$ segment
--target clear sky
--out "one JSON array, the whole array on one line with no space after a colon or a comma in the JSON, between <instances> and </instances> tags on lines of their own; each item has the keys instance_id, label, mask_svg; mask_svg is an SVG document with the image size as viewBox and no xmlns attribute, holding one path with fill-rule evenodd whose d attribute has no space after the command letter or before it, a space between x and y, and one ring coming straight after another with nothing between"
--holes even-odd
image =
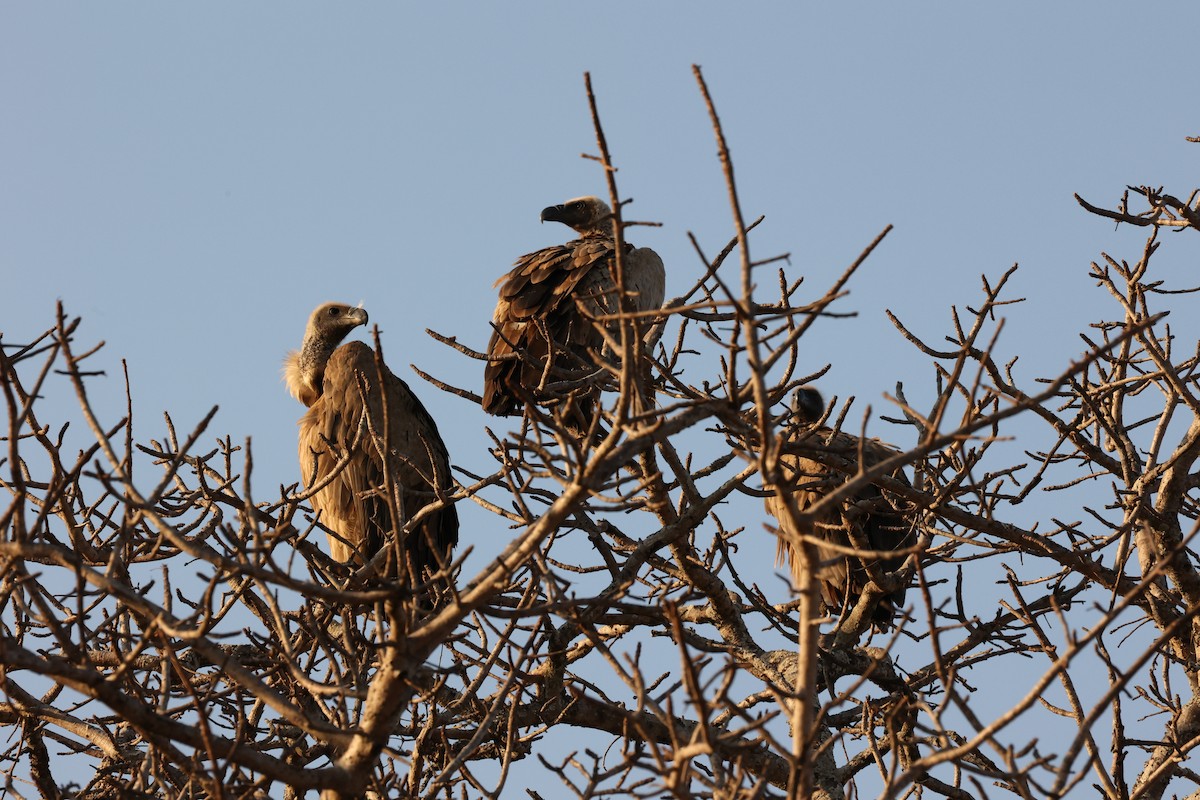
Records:
<instances>
[{"instance_id":1,"label":"clear sky","mask_svg":"<svg viewBox=\"0 0 1200 800\"><path fill-rule=\"evenodd\" d=\"M6 342L22 342L50 325L56 298L84 319L80 340L109 343L95 363L111 373L91 394L116 419L123 411L119 359L128 359L140 439L161 435L164 409L185 429L219 403L212 434L254 439L257 486L264 489L296 481L295 422L302 410L279 382L279 362L299 342L310 310L324 300L362 301L382 331L387 360L431 405L456 462L480 472L491 469L482 426L499 424L465 401L439 393L407 369L413 362L451 382L478 390L481 367L427 338L427 326L484 348L497 279L520 254L570 237L565 227L537 223L540 208L576 195L605 192L599 168L579 155L596 151L581 75L590 70L631 217L664 224L630 231L631 240L658 249L668 267L668 296L690 284L701 268L686 233L714 253L733 233L714 142L689 66L701 64L725 124L747 216L768 218L751 241L755 258L791 252L791 274L806 275L816 297L887 223L897 227L850 288L855 320L819 324L807 341L805 369L834 364L821 388L880 407L897 380L924 386L931 372L882 315L889 307L920 333L936 338L948 329L948 308L977 302L981 276L1022 263L1011 295L1031 298L1015 309L1003 345L1022 356L1026 376L1054 374L1082 349L1076 333L1108 305L1085 275L1101 249L1133 257L1142 238L1083 213L1071 194L1113 203L1126 184L1196 186L1200 113L1184 76L1200 25L1200 6L1177 5L1168 16L1117 3L762 5L614 3L590 15L582 4L175 3L43 4L4 2L0 7L0 325ZM495 532L466 530L463 542L498 550ZM1166 255L1194 270L1195 246L1186 241Z\"/></svg>"},{"instance_id":2,"label":"clear sky","mask_svg":"<svg viewBox=\"0 0 1200 800\"><path fill-rule=\"evenodd\" d=\"M948 330L948 308L977 302L981 276L1022 264L1011 295L1031 298L1012 314L1005 352L1022 354L1025 376L1055 374L1083 349L1076 333L1102 310L1115 314L1085 275L1101 250L1136 258L1142 237L1083 213L1071 194L1113 204L1127 184L1164 185L1181 193L1198 184L1200 108L1189 72L1194 67L1200 6L1112 3L573 3L4 3L0 7L0 325L6 343L25 341L51 325L56 298L84 319L80 341L109 343L94 365L110 371L91 391L111 422L124 412L119 359L128 359L140 440L161 435L163 409L185 430L219 403L211 436L253 437L256 484L263 495L298 479L295 423L302 410L279 381L280 360L299 343L309 311L324 300L362 301L382 333L387 361L432 407L455 461L477 472L491 471L483 426L505 426L459 398L440 394L408 370L409 362L478 391L482 368L427 338L427 326L482 349L499 277L518 255L570 237L565 227L537 223L543 206L605 189L601 171L579 154L596 150L581 75L590 70L630 217L664 224L630 231L632 241L658 249L668 268L668 297L689 285L701 268L686 233L714 252L733 234L715 146L690 66L701 64L726 127L747 216L767 215L753 242L755 258L791 252L791 273L807 275L816 297L889 222L897 227L850 288L855 320L822 323L808 339L806 370L834 363L823 389L880 406L897 381L926 384L931 371L885 320L887 307L929 337ZM502 527L479 515L462 540L492 554L504 544ZM1188 240L1166 254L1184 271L1196 271L1196 245ZM70 406L60 380L42 411Z\"/></svg>"}]
</instances>

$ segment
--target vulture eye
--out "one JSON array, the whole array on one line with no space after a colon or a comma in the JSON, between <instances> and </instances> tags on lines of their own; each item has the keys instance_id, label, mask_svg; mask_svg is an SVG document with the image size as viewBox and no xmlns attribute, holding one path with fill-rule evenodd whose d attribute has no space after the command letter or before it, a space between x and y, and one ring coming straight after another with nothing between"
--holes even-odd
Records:
<instances>
[{"instance_id":1,"label":"vulture eye","mask_svg":"<svg viewBox=\"0 0 1200 800\"><path fill-rule=\"evenodd\" d=\"M331 317L336 317L341 313L341 309L337 307L331 307L328 311L328 315Z\"/></svg>"},{"instance_id":2,"label":"vulture eye","mask_svg":"<svg viewBox=\"0 0 1200 800\"><path fill-rule=\"evenodd\" d=\"M578 201L571 204L572 209L577 211L583 209L583 203Z\"/></svg>"}]
</instances>

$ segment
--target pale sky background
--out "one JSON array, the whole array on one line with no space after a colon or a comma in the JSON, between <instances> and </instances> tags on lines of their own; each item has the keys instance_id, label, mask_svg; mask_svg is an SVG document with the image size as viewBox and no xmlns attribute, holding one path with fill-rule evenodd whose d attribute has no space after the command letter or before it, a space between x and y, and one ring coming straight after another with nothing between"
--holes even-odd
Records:
<instances>
[{"instance_id":1,"label":"pale sky background","mask_svg":"<svg viewBox=\"0 0 1200 800\"><path fill-rule=\"evenodd\" d=\"M259 499L296 480L295 423L303 410L279 381L280 360L299 343L309 311L323 300L362 301L382 333L388 362L429 404L456 462L479 473L491 470L482 427L511 425L428 385L408 369L409 362L478 392L482 367L425 337L427 326L482 349L495 296L492 283L521 254L571 237L564 227L537 223L542 207L605 188L599 167L579 155L596 151L581 75L590 70L630 217L664 224L630 231L630 240L657 249L668 267L668 297L685 289L702 269L685 235L692 230L711 255L733 235L715 144L689 65L701 64L725 125L746 215L768 218L751 240L755 258L791 252L791 274L806 275L815 298L888 222L897 227L850 287L853 320L822 323L807 341L805 371L834 363L822 389L880 407L897 380L928 384L930 369L884 318L885 307L934 340L948 329L948 307L977 303L981 276L1022 264L1009 296L1031 299L1011 312L1002 351L1023 354L1019 375L1054 375L1083 350L1076 333L1100 313L1117 314L1086 276L1101 250L1136 259L1143 236L1083 213L1071 194L1112 205L1127 184L1163 185L1183 195L1198 183L1200 112L1193 80L1200 5L1101 3L906 4L563 3L204 3L2 3L0 15L0 325L5 343L24 342L51 325L56 298L84 319L79 341L106 340L91 393L111 423L124 412L119 359L128 359L139 440L161 436L163 409L185 430L219 403L210 436L252 437ZM465 514L463 540L485 556L501 549L508 535L491 517ZM1159 261L1186 286L1198 276L1195 237L1185 233ZM74 402L58 378L48 385L43 422ZM1195 341L1187 315L1173 320Z\"/></svg>"}]
</instances>

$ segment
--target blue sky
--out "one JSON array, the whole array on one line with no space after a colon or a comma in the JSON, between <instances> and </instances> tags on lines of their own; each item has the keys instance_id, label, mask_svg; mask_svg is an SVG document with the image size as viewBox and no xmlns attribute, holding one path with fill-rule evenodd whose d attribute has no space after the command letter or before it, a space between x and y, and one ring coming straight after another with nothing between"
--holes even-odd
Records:
<instances>
[{"instance_id":1,"label":"blue sky","mask_svg":"<svg viewBox=\"0 0 1200 800\"><path fill-rule=\"evenodd\" d=\"M327 299L362 301L382 329L388 362L432 405L457 463L487 468L482 411L425 384L406 368L414 362L455 384L478 388L481 369L424 336L427 326L482 348L495 295L492 283L519 254L568 238L565 228L537 224L541 207L579 194L604 192L600 169L579 154L596 151L581 76L590 70L631 217L664 223L630 233L635 242L657 248L668 266L668 295L687 286L701 268L685 234L715 253L732 232L714 141L689 66L702 65L725 124L747 216L767 216L752 242L756 259L786 252L817 296L887 223L897 227L850 288L855 319L817 326L806 350L807 370L834 363L823 389L879 406L896 381L927 383L930 369L885 321L885 307L930 337L947 330L948 306L977 302L980 277L1022 263L1012 296L1026 296L1002 342L1032 376L1055 373L1080 351L1077 331L1107 305L1085 276L1101 249L1133 257L1142 239L1081 212L1071 194L1112 203L1127 183L1165 184L1180 191L1196 183L1197 110L1179 76L1193 50L1200 10L1178 5L1167 19L1124 4L857 5L848 7L616 4L595 15L578 4L207 4L4 4L0 10L0 240L0 327L7 342L23 341L49 326L57 297L84 320L81 338L108 342L96 365L110 370L92 394L113 420L123 409L118 360L128 359L140 438L161 434L163 409L185 428L220 403L212 433L253 438L259 486L294 482L296 405L279 382L279 361L298 344L309 310ZM1190 270L1196 248L1186 241L1167 254Z\"/></svg>"}]
</instances>

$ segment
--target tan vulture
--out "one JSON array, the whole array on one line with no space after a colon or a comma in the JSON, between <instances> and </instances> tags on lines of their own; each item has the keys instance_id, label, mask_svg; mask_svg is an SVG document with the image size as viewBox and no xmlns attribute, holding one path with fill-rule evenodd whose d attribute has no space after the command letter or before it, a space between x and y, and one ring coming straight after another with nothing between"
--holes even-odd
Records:
<instances>
[{"instance_id":1,"label":"tan vulture","mask_svg":"<svg viewBox=\"0 0 1200 800\"><path fill-rule=\"evenodd\" d=\"M827 429L811 430L825 412L824 400L816 389L800 388L795 396L793 408L795 450L785 445L779 459L785 485L790 486L799 511L807 512L823 498L851 477L861 458L865 469L895 455L897 451L877 440L862 440L857 437ZM849 531L854 531L866 550L891 551L907 548L916 541L913 521L904 515L904 502L870 484L826 510L811 530L799 531L844 547L854 547ZM864 560L819 545L816 577L826 612L836 617L852 609L871 581L865 564L875 561L883 572L893 572L902 566L906 555ZM875 630L888 629L904 601L906 586L882 596L870 616ZM801 561L787 535L778 538L777 563L789 562L797 586L801 582ZM781 497L773 494L765 499L767 511L778 520L782 534L795 534ZM800 453L802 441L804 450L825 449L846 463L849 474ZM908 482L898 467L890 477Z\"/></svg>"},{"instance_id":2,"label":"tan vulture","mask_svg":"<svg viewBox=\"0 0 1200 800\"><path fill-rule=\"evenodd\" d=\"M512 270L497 281L500 291L493 319L495 328L489 344L482 407L489 414L504 416L520 414L527 402L545 399L544 385L563 380L562 370L577 372L593 362L587 351L600 352L604 346L603 330L588 317L619 312L614 269L616 248L611 209L602 200L588 195L543 209L540 220L562 222L577 232L580 238L519 257ZM661 258L650 248L636 248L625 242L623 261L625 284L634 311L650 311L662 307L665 290L665 271ZM579 401L581 414L589 414L594 402L594 394ZM609 323L610 335L619 340L618 323ZM522 352L524 359L498 360Z\"/></svg>"},{"instance_id":3,"label":"tan vulture","mask_svg":"<svg viewBox=\"0 0 1200 800\"><path fill-rule=\"evenodd\" d=\"M369 320L365 309L329 302L312 312L301 349L290 354L285 361L285 380L291 393L309 408L299 422L299 458L302 476L308 486L324 485L311 498L312 507L328 530L331 556L340 562L362 566L408 521L427 505L446 496L453 489L448 453L433 419L403 380L381 365L377 368L374 350L359 340L339 345L350 331ZM390 556L381 572L416 584L445 563L458 539L458 515L453 504L433 512L404 537L398 553L403 553L411 570L400 568L397 559ZM402 518L393 521L389 491ZM345 459L344 469L330 477Z\"/></svg>"}]
</instances>

